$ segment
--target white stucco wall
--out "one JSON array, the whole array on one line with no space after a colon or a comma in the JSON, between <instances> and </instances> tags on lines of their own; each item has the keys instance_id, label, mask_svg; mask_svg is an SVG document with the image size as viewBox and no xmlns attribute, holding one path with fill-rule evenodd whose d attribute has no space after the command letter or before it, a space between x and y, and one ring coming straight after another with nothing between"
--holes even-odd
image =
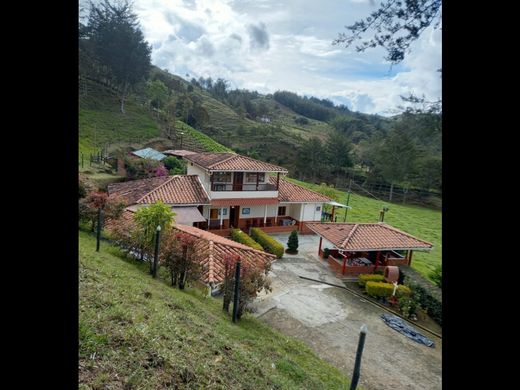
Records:
<instances>
[{"instance_id":1,"label":"white stucco wall","mask_svg":"<svg viewBox=\"0 0 520 390\"><path fill-rule=\"evenodd\" d=\"M286 215L290 216L296 220L309 221L321 221L321 211L323 207L323 203L281 203L280 206L286 206ZM316 211L316 207L320 206L320 211ZM300 214L303 206L303 216Z\"/></svg>"},{"instance_id":2,"label":"white stucco wall","mask_svg":"<svg viewBox=\"0 0 520 390\"><path fill-rule=\"evenodd\" d=\"M206 171L199 167L188 162L187 167L187 174L190 175L198 175L204 187L208 193L210 192L211 188L210 178L208 173Z\"/></svg>"}]
</instances>

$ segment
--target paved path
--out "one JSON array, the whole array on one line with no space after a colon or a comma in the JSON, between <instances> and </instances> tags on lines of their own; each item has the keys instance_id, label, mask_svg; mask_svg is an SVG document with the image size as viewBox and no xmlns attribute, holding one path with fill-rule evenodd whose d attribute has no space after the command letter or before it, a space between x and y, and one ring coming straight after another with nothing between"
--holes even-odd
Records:
<instances>
[{"instance_id":1,"label":"paved path","mask_svg":"<svg viewBox=\"0 0 520 390\"><path fill-rule=\"evenodd\" d=\"M299 236L300 244L298 255L287 255L273 264L271 275L273 290L270 294L263 294L255 301L256 316L282 332L300 339L312 348L320 357L334 365L350 377L353 369L360 328L362 324L367 324L368 330L362 361L360 384L364 389L441 389L441 359L442 349L441 340L429 334L424 335L434 340L436 347L430 348L415 342L387 326L380 318L385 311L370 304L364 300L349 293L345 290L299 278L303 276L340 285L343 284L317 255L319 237L312 235ZM288 234L278 234L273 236L286 246Z\"/></svg>"}]
</instances>

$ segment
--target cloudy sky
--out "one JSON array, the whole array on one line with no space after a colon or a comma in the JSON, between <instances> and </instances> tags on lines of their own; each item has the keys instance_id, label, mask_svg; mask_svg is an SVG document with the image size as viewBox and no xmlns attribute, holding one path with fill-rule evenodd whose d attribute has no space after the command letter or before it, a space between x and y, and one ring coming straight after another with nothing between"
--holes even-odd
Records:
<instances>
[{"instance_id":1,"label":"cloudy sky","mask_svg":"<svg viewBox=\"0 0 520 390\"><path fill-rule=\"evenodd\" d=\"M400 96L411 92L432 99L440 98L441 92L441 78L436 70L441 68L441 30L432 28L426 31L412 47L412 52L402 64L392 67L383 59L385 52L378 49L359 54L355 50L331 45L339 32L347 31L343 27L366 16L377 7L378 0L134 0L134 10L138 14L145 37L153 47L152 62L159 67L181 76L223 78L230 81L231 88L247 88L263 93L272 93L278 90L289 90L299 94L331 99L335 102L346 104L351 110L387 115L401 103Z\"/></svg>"}]
</instances>

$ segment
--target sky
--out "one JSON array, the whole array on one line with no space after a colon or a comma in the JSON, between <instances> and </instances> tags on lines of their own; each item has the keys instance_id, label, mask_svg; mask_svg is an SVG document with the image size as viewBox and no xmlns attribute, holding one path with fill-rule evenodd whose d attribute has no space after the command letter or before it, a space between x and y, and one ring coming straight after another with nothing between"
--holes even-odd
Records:
<instances>
[{"instance_id":1,"label":"sky","mask_svg":"<svg viewBox=\"0 0 520 390\"><path fill-rule=\"evenodd\" d=\"M441 97L441 78L438 70L441 66L441 29L428 28L411 47L411 51L401 64L392 66L384 60L385 51L377 48L360 54L352 48L331 45L340 32L348 32L344 27L367 16L376 9L380 1L374 0L134 0L134 10L138 16L145 38L152 45L152 64L187 79L203 77L223 78L229 81L231 89L243 88L265 93L287 90L303 95L327 98L338 104L346 104L351 110L372 114L391 115L402 102L400 95L414 94L434 101Z\"/></svg>"}]
</instances>

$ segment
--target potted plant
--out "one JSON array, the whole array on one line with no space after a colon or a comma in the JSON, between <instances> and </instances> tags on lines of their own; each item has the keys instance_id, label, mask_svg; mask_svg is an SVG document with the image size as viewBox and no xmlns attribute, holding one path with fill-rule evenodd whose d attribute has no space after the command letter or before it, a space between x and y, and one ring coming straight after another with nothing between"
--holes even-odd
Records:
<instances>
[{"instance_id":1,"label":"potted plant","mask_svg":"<svg viewBox=\"0 0 520 390\"><path fill-rule=\"evenodd\" d=\"M286 253L291 254L298 254L298 244L299 246L298 239L298 234L296 230L295 230L290 233L287 245L288 247L285 251Z\"/></svg>"}]
</instances>

